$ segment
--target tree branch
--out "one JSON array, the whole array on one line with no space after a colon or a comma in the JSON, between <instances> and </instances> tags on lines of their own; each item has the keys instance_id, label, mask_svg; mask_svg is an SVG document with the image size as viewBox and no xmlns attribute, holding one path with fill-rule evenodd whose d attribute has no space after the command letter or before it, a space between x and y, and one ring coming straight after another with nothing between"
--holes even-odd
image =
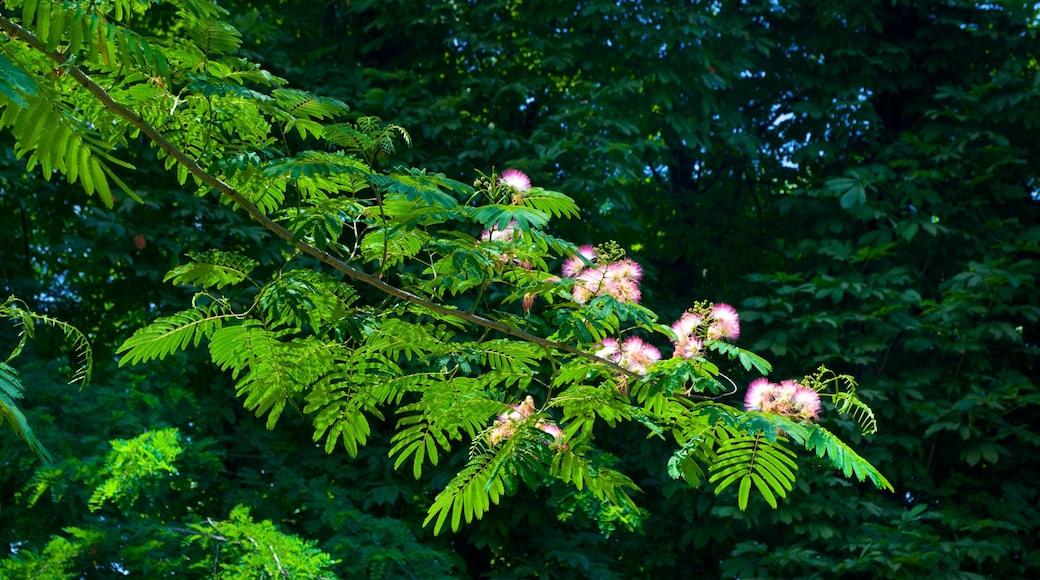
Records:
<instances>
[{"instance_id":1,"label":"tree branch","mask_svg":"<svg viewBox=\"0 0 1040 580\"><path fill-rule=\"evenodd\" d=\"M166 139L159 131L130 109L114 100L108 92L77 66L67 66L67 58L61 53L49 50L33 33L5 17L0 15L0 28L13 37L18 38L59 65L110 111L138 129L160 149L186 168L204 184L225 195L264 228L296 247L301 252L311 256L349 277L397 298L445 316L449 316L532 343L572 354L605 365L613 370L634 378L643 377L615 363L564 343L548 340L483 316L447 307L392 285L377 277L358 270L328 253L302 241L293 242L293 236L291 232L271 219L232 186L208 172L195 160Z\"/></svg>"}]
</instances>

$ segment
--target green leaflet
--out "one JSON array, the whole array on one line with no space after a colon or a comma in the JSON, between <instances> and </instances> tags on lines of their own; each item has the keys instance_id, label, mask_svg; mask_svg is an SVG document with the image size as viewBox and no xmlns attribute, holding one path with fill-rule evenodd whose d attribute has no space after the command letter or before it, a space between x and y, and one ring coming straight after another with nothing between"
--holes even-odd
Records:
<instances>
[{"instance_id":1,"label":"green leaflet","mask_svg":"<svg viewBox=\"0 0 1040 580\"><path fill-rule=\"evenodd\" d=\"M26 97L35 97L38 91L35 81L18 66L0 53L0 94L18 108L26 108L30 105Z\"/></svg>"},{"instance_id":2,"label":"green leaflet","mask_svg":"<svg viewBox=\"0 0 1040 580\"><path fill-rule=\"evenodd\" d=\"M269 429L274 427L285 408L304 385L298 378L306 375L317 367L327 366L332 353L321 341L282 341L288 331L270 331L255 321L247 321L241 324L219 328L214 331L210 343L211 358L223 370L231 372L232 378L236 379L236 395L245 397L243 403L244 407L255 412L257 416L267 415L267 425Z\"/></svg>"},{"instance_id":3,"label":"green leaflet","mask_svg":"<svg viewBox=\"0 0 1040 580\"><path fill-rule=\"evenodd\" d=\"M50 100L41 94L30 101L28 107L22 108L15 101L5 98L0 99L0 107L5 108L0 118L0 127L9 127L16 140L15 152L19 157L28 154L27 171L39 164L46 180L54 170L64 174L71 184L79 181L88 195L96 194L106 206L111 208L114 200L109 184L110 179L129 195L136 196L112 171L99 157L131 169L130 165L109 156L99 144L98 135L64 112L53 107Z\"/></svg>"}]
</instances>

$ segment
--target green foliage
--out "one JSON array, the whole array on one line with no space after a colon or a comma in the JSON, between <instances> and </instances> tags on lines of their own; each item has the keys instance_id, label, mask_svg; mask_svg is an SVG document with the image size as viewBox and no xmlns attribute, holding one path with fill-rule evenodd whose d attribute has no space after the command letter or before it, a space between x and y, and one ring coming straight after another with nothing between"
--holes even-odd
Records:
<instances>
[{"instance_id":1,"label":"green foliage","mask_svg":"<svg viewBox=\"0 0 1040 580\"><path fill-rule=\"evenodd\" d=\"M0 570L7 578L44 578L56 580L63 580L77 578L73 567L75 558L86 548L86 542L71 541L63 537L55 537L48 542L41 553L30 551L23 551L8 559L0 560ZM73 528L69 530L75 535L79 530Z\"/></svg>"},{"instance_id":2,"label":"green foliage","mask_svg":"<svg viewBox=\"0 0 1040 580\"><path fill-rule=\"evenodd\" d=\"M245 579L264 578L301 578L330 579L335 577L330 570L333 563L331 557L309 542L281 532L269 521L256 522L250 515L249 507L236 506L225 521L209 521L204 524L194 524L189 527L194 532L188 539L188 543L198 543L214 555L203 562L193 564L192 568L223 578Z\"/></svg>"},{"instance_id":3,"label":"green foliage","mask_svg":"<svg viewBox=\"0 0 1040 580\"><path fill-rule=\"evenodd\" d=\"M137 180L201 185L197 200L171 187L143 200L176 199L181 218L151 220L147 251L112 247L133 237L116 229L97 246L64 247L61 236L21 246L20 202L37 228L72 194L21 169L4 173L5 267L36 262L49 290L68 282L82 298L69 312L90 312L109 336L159 318L171 325L123 351L153 365L191 360L180 349L202 343L236 378L228 389L278 428L252 435L291 454L306 446L383 468L366 505L418 526L438 500L441 533L467 557L467 574L510 574L645 577L688 569L705 576L1025 576L1036 563L1036 494L1026 477L1035 454L1037 275L1036 139L1036 11L1023 4L837 2L827 5L626 3L542 4L523 10L497 3L433 3L420 14L403 13L396 4L357 1L326 6L227 3L238 37L209 3L94 3L78 20L58 2L25 16L23 2L7 3L50 48L70 46L77 60L55 67L11 34L0 63L5 114L40 105L44 94L86 144L140 168L132 172L93 152L139 194ZM671 338L662 323L704 296L741 305L742 342L708 344L703 360L658 362L642 379L586 357L604 339L637 336L660 346ZM576 242L616 238L646 270L642 305L572 301L573 282L552 279ZM182 150L286 230L291 247L261 240L258 229L209 218L238 200L167 152L146 151L141 131L70 84L78 66ZM729 408L756 373L795 378L824 363L826 369L802 379L824 399L818 425ZM588 492L598 453L621 457L614 469L639 483L644 534L599 535L597 518L636 510ZM456 477L470 444L484 445L503 415L530 393L538 406L513 438L474 452L504 457L480 478L503 483L497 505ZM167 319L186 309L190 293L153 285L131 300L128 284L88 284L60 273L89 251L99 259L94 281L124 280L130 264L200 290L190 310L225 316L206 329ZM487 165L520 167L561 191L487 194L459 183ZM117 199L112 211L88 209L90 223L111 227L131 212ZM285 510L269 517L284 527L319 519ZM336 260L408 294L393 294L340 268ZM522 237L482 240L480 230L505 231L514 219ZM777 464L801 446L794 484ZM539 427L563 428L568 446L560 449ZM283 489L263 501L293 504L299 493ZM230 235L199 240L189 229L222 229ZM203 428L225 443L224 418ZM571 510L565 522L530 505ZM720 453L734 462L712 483ZM722 494L687 491L708 482ZM292 481L318 481L317 467ZM272 451L263 465L283 463Z\"/></svg>"},{"instance_id":4,"label":"green foliage","mask_svg":"<svg viewBox=\"0 0 1040 580\"><path fill-rule=\"evenodd\" d=\"M628 382L640 374L616 364L606 380L585 384L589 377L572 374L553 379L562 363L575 356L606 363L588 352L627 325L656 331L657 314L626 299L606 296L550 306L543 319L566 319L548 339L533 334L507 307L549 279L548 264L572 249L540 235L553 218L578 216L578 207L567 195L542 189L502 190L494 174L483 182L490 203L471 205L478 191L444 177L415 170L378 171L401 141L412 143L405 129L366 115L351 123L332 122L346 110L341 103L283 89L260 92L279 81L224 58L240 46L241 38L228 24L181 9L178 13L190 42L180 55L171 47L166 54L171 83L182 75L186 82L176 101L206 103L206 110L173 107L170 116L203 115L216 130L168 137L113 97L77 65L70 69L96 114L83 122L132 126L160 148L180 184L191 174L197 184L216 189L270 230L344 274L399 299L405 310L358 298L356 291L323 274L300 274L292 259L266 283L249 278L256 262L227 251L191 255L192 263L174 268L164 279L207 289L195 297L192 309L157 319L122 344L123 364L162 359L207 339L212 361L230 374L245 408L267 418L267 428L274 428L288 406L313 416L315 438L330 452L340 443L354 456L372 433L368 417L383 418L382 407L397 408L400 415L390 451L398 467L411 458L413 476L421 477L425 461L435 466L454 440L472 438L473 457L433 501L426 519L438 534L450 517L451 529L480 518L520 483L537 488L550 473L613 504L632 506L625 489L635 489L630 479L609 468L593 469L581 458L593 437L595 416L612 423L634 419L661 436L661 424L676 421L678 401L693 392L719 390L704 384L719 375L714 365L656 377L668 387L636 392L637 405L616 413L588 410L589 389L628 390ZM699 455L714 466L711 478L720 491L739 479L738 506L746 508L752 483L772 506L791 489L792 473L775 443L755 434L741 435L735 422L728 429L702 431L716 455ZM548 418L523 421L501 416L488 434L483 428L506 403L541 383L561 389L561 399L548 392L544 408L559 407L565 418L583 417L554 448L565 455L550 472L542 438L525 436L547 430ZM320 148L339 149L343 156L278 150L275 125L300 128L300 139L314 138ZM517 340L453 339L444 330L445 316L507 333ZM746 370L770 368L764 359L737 347L715 345L718 353L740 361ZM27 55L56 58L27 31L9 20L5 26L25 39ZM413 325L408 347L387 343L383 337L403 320ZM23 127L12 131L23 150L54 150ZM571 297L563 284L545 292L549 300ZM128 82L125 73L99 70L112 83ZM353 265L330 258L328 252L351 259L360 249L361 263ZM40 96L30 110L55 111L50 101ZM44 35L45 20L26 13L37 34ZM394 273L403 289L388 286L381 278ZM376 278L361 271L366 262L377 264ZM91 500L92 507L116 494L110 490ZM485 229L474 250L473 226ZM454 300L439 306L421 296ZM284 230L277 222L288 219L296 231ZM346 222L356 239L343 241ZM338 206L327 202L346 196L350 203ZM711 405L690 409L702 413L714 412ZM188 125L183 121L166 121L163 126ZM454 314L463 303L471 314Z\"/></svg>"},{"instance_id":5,"label":"green foliage","mask_svg":"<svg viewBox=\"0 0 1040 580\"><path fill-rule=\"evenodd\" d=\"M103 480L95 489L87 502L91 511L95 511L108 501L112 501L124 509L139 497L142 487L149 479L159 477L164 472L176 475L177 472L173 464L182 451L179 434L176 429L164 429L148 432L130 440L114 440L110 442L112 449L106 457L101 473Z\"/></svg>"}]
</instances>

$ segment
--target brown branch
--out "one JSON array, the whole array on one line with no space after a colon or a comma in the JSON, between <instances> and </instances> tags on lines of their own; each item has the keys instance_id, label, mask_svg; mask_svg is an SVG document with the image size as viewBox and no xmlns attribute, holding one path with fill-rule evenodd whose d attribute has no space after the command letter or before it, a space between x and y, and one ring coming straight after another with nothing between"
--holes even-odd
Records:
<instances>
[{"instance_id":1,"label":"brown branch","mask_svg":"<svg viewBox=\"0 0 1040 580\"><path fill-rule=\"evenodd\" d=\"M377 277L358 270L326 252L302 241L293 242L293 233L272 220L235 188L207 171L195 160L165 138L159 131L130 109L114 100L108 92L77 66L68 66L65 55L48 49L34 34L4 16L0 16L0 26L6 33L23 41L55 62L109 110L135 127L164 152L186 168L204 184L224 194L264 228L293 245L300 251L315 258L349 277L397 298L445 316L449 316L532 343L570 353L607 366L613 370L635 378L642 377L619 365L567 344L545 339L480 315L447 307L392 285Z\"/></svg>"}]
</instances>

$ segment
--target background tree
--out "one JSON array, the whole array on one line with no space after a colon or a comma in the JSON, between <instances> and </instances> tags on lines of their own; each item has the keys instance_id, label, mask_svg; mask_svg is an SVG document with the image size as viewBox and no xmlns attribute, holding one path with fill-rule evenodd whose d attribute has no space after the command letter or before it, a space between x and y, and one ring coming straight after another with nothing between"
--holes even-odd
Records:
<instances>
[{"instance_id":1,"label":"background tree","mask_svg":"<svg viewBox=\"0 0 1040 580\"><path fill-rule=\"evenodd\" d=\"M469 574L548 571L561 575L682 577L692 570L736 576L973 574L1016 577L1037 565L1035 492L1030 480L1036 411L1037 215L1035 131L1037 118L1035 10L1023 4L869 2L805 4L731 3L443 3L416 14L395 4L356 2L311 7L276 3L230 3L246 53L298 85L347 101L358 115L381 115L411 130L415 145L399 159L470 180L474 167L515 166L556 184L587 209L581 219L556 224L557 233L575 240L617 240L648 266L646 303L677 315L695 297L741 303L746 335L771 356L781 376L801 374L808 360L862 376L861 393L877 408L882 436L858 447L895 481L898 493L889 497L858 489L825 471L810 476L776 513L754 504L745 514L706 493L687 491L664 473L665 459L635 430L617 432L605 458L627 472L641 470L646 516L639 534L613 529L613 515L571 496L534 496L504 506L451 539ZM125 332L184 299L170 291L114 295L158 276L198 242L132 203L93 222L67 202L76 194L30 183L15 162L2 201L11 204L4 242L5 284L34 289L41 302L66 300L68 319L101 333ZM193 420L195 409L239 409L220 375L190 359L177 359L196 380L165 386L150 372L102 394L144 396L150 380L163 407L124 414L128 429L94 437L93 451L68 450L67 457L104 457L101 442L169 422L199 429L197 440L265 442L246 454L254 464L221 451L199 482L223 517L236 503L254 503L228 491L265 489L270 499L251 512L294 530L293 504L315 511L329 507L321 485L301 500L297 481L320 481L333 459L316 452L312 463L286 460L310 437L288 417L269 435L244 413ZM422 486L387 470L384 451L372 449L371 461L337 464L344 498L416 525ZM39 525L41 503L25 512L8 494L1 514L35 548L56 531ZM172 184L152 199L197 216L209 212ZM108 259L78 263L86 243L63 245L62 231L77 231ZM337 532L299 515L330 553ZM146 235L142 251L115 228ZM274 464L287 468L258 480L255 468ZM338 506L339 521L370 521ZM558 513L527 509L530 504L558 506ZM444 559L449 544L427 538ZM4 442L5 459L24 453ZM209 218L244 228L233 216ZM126 225L137 214L149 230ZM74 286L62 272L84 272ZM104 245L120 237L122 252ZM74 433L62 417L57 431Z\"/></svg>"}]
</instances>

